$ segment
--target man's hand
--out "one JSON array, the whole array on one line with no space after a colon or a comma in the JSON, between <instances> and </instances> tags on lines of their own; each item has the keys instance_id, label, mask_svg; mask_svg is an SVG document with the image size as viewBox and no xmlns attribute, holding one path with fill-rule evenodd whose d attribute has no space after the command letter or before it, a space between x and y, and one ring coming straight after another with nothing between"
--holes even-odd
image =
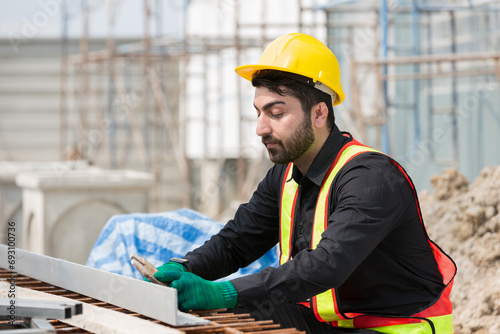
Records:
<instances>
[{"instance_id":1,"label":"man's hand","mask_svg":"<svg viewBox=\"0 0 500 334\"><path fill-rule=\"evenodd\" d=\"M186 272L186 268L181 264L176 262L169 261L160 266L156 268L158 271L159 272ZM144 278L144 280L150 282L150 280L146 278ZM171 282L167 282L165 283L169 283Z\"/></svg>"},{"instance_id":2,"label":"man's hand","mask_svg":"<svg viewBox=\"0 0 500 334\"><path fill-rule=\"evenodd\" d=\"M238 294L235 287L230 281L220 282L212 282L204 279L192 273L186 272L159 272L153 275L158 280L164 282L169 282L170 287L177 289L178 293L178 306L181 311L198 310L208 310L224 308L235 308L238 302Z\"/></svg>"}]
</instances>

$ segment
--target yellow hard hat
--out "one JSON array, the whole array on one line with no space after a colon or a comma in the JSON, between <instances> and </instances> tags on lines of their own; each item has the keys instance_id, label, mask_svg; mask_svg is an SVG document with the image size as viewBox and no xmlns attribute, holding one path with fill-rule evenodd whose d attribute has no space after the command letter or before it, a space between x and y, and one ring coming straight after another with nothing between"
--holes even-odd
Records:
<instances>
[{"instance_id":1,"label":"yellow hard hat","mask_svg":"<svg viewBox=\"0 0 500 334\"><path fill-rule=\"evenodd\" d=\"M257 64L240 66L235 69L236 73L247 80L252 80L255 72L262 70L277 70L301 75L310 78L314 81L316 88L326 92L333 96L332 92L336 93L336 99L333 105L338 105L344 100L345 95L342 89L339 64L335 56L330 49L317 39L311 36L300 33L291 33L277 38L268 45L261 56Z\"/></svg>"}]
</instances>

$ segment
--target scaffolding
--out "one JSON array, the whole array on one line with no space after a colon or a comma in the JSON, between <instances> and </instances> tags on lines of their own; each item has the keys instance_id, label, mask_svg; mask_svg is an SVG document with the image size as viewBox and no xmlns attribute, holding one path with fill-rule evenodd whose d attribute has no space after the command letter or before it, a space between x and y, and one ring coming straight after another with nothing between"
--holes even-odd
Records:
<instances>
[{"instance_id":1,"label":"scaffolding","mask_svg":"<svg viewBox=\"0 0 500 334\"><path fill-rule=\"evenodd\" d=\"M223 55L229 53L236 64L242 64L245 54L254 50L262 51L263 47L279 33L294 31L312 31L320 25L314 22L314 6L305 6L302 0L287 3L289 8L295 6L296 18L291 22L278 22L268 16L268 1L251 2L252 6L261 6L260 19L254 22L242 19L242 6L250 2L240 0L213 0L222 17L233 20L231 34L220 31L219 35L203 35L190 33L189 28L191 6L197 5L192 1L182 0L182 32L180 38L166 38L161 30L163 19L162 0L143 0L143 37L136 42L118 45L113 33L117 14L123 2L109 1L107 10L108 22L108 35L105 49L90 51L89 46L89 23L96 9L84 0L81 7L82 31L78 54L70 55L68 51L68 22L72 19L65 6L63 13L61 89L61 153L64 158L82 159L111 168L132 168L153 172L158 182L153 194L153 211L166 210L178 207L191 207L216 217L234 200L241 201L248 199L256 183L268 164L263 149L248 154L244 144L249 122L254 122L243 109L250 109L243 105L244 96L240 80L236 85L235 116L239 135L236 141L237 153L225 154L222 148L225 140L221 113L211 115L210 103L224 101L221 78L215 81L208 78L208 68L215 58L218 66L223 66ZM202 139L198 144L203 147L203 154L197 158L190 157L188 150L189 130L193 123L202 123ZM192 116L189 112L191 102L189 91L189 80L200 80L203 99L200 115ZM206 172L215 176L205 193L202 188ZM235 187L232 191L221 188L228 186L227 177L234 177ZM194 66L194 62L201 62L201 66ZM152 25L156 28L153 36Z\"/></svg>"},{"instance_id":2,"label":"scaffolding","mask_svg":"<svg viewBox=\"0 0 500 334\"><path fill-rule=\"evenodd\" d=\"M488 91L497 91L491 80L500 81L500 37L499 1L483 1L477 4L473 1L356 1L333 1L320 7L315 0L286 1L286 9L295 13L292 19L281 22L271 15L280 1L226 0L210 0L220 21L214 34L189 31L193 8L203 2L180 0L182 29L179 38L166 37L163 29L162 0L146 0L142 1L143 37L125 44L113 35L117 14L124 1L107 1L108 33L105 48L90 51L89 23L96 9L85 0L81 0L82 33L78 53L71 55L68 46L68 24L72 19L63 1L61 92L61 155L65 158L85 159L109 168L130 168L153 172L157 181L152 200L152 211L167 210L184 206L193 208L217 218L231 203L247 200L262 175L270 165L263 149L249 151L246 142L254 121L248 112L250 103L240 80L234 82L232 115L237 135L234 140L235 152L227 152L223 108L229 97L224 95L224 75L210 76L215 65L217 71L243 64L250 58L255 61L266 44L278 35L295 31L323 36L339 60L346 99L335 111L340 121L356 137L410 165L423 150L434 166L456 167L460 162L459 126L461 97L460 78L488 78L488 82L478 84ZM463 48L463 34L458 23L469 17L487 20L481 40L472 52ZM450 149L444 152L434 134L442 117L448 118L446 136ZM189 135L194 131L199 132L200 155L194 157L189 151ZM190 112L194 104L191 92L193 80L197 82L202 102L196 115ZM249 5L261 10L253 22L243 14ZM491 102L481 99L481 109ZM439 94L446 85L446 99Z\"/></svg>"},{"instance_id":3,"label":"scaffolding","mask_svg":"<svg viewBox=\"0 0 500 334\"><path fill-rule=\"evenodd\" d=\"M345 111L362 140L394 156L404 164L410 165L423 152L428 158L425 163L443 168L458 168L460 159L459 126L460 109L464 102L460 98L459 82L461 77L471 81L481 76L489 81L487 89L497 91L500 78L500 46L497 41L500 35L500 1L420 1L412 0L395 2L381 1L345 1L325 8L328 14L328 41L330 46L339 56L343 73L350 72L344 84L350 98ZM470 31L479 33L472 48L465 38L467 33L456 23L474 19L477 24ZM446 117L446 139L436 137L436 132L443 130L443 121L439 122L440 117ZM409 136L396 128L403 128L412 135L411 141L401 148L401 142ZM449 141L448 149L439 151L443 140ZM447 97L444 104L440 90L445 90ZM396 119L402 116L411 127ZM427 127L425 133L421 130L424 123ZM473 93L475 87L468 87ZM476 157L468 157L476 162Z\"/></svg>"}]
</instances>

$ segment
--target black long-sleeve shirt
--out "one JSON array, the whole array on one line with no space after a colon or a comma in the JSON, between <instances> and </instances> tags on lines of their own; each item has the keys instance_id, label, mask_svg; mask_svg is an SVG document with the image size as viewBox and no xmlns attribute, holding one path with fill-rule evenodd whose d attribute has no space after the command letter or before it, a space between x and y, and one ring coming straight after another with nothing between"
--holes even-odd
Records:
<instances>
[{"instance_id":1,"label":"black long-sleeve shirt","mask_svg":"<svg viewBox=\"0 0 500 334\"><path fill-rule=\"evenodd\" d=\"M256 307L262 302L285 303L300 302L331 288L337 289L340 312L358 312L381 315L406 315L415 313L438 298L444 286L424 229L419 218L418 203L414 190L405 176L391 159L384 155L376 153L364 153L349 161L339 172L334 180L329 201L328 225L316 249L312 250L310 246L316 201L326 172L343 145L352 140L350 135L341 133L336 126L304 176L295 166L292 177L300 185L295 212L292 239L292 260L276 268L265 268L261 272L232 280L238 292L241 304ZM240 206L233 220L229 221L221 231L202 246L184 256L190 261L194 273L211 280L223 277L253 262L279 242L279 221L281 184L287 165L274 165L261 182L249 202Z\"/></svg>"}]
</instances>

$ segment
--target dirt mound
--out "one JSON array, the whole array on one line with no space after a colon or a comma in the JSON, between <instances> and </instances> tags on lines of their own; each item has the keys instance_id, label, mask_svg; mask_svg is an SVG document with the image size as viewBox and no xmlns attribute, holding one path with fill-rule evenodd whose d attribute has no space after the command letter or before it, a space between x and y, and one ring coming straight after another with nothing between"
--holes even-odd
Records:
<instances>
[{"instance_id":1,"label":"dirt mound","mask_svg":"<svg viewBox=\"0 0 500 334\"><path fill-rule=\"evenodd\" d=\"M424 192L420 196L422 211L430 237L446 252L452 257L457 265L458 270L451 296L454 307L454 326L456 334L475 333L500 333L500 166L484 168L475 181L469 187L466 178L455 170L446 170L444 174L433 177L431 181L435 188L434 195Z\"/></svg>"}]
</instances>

